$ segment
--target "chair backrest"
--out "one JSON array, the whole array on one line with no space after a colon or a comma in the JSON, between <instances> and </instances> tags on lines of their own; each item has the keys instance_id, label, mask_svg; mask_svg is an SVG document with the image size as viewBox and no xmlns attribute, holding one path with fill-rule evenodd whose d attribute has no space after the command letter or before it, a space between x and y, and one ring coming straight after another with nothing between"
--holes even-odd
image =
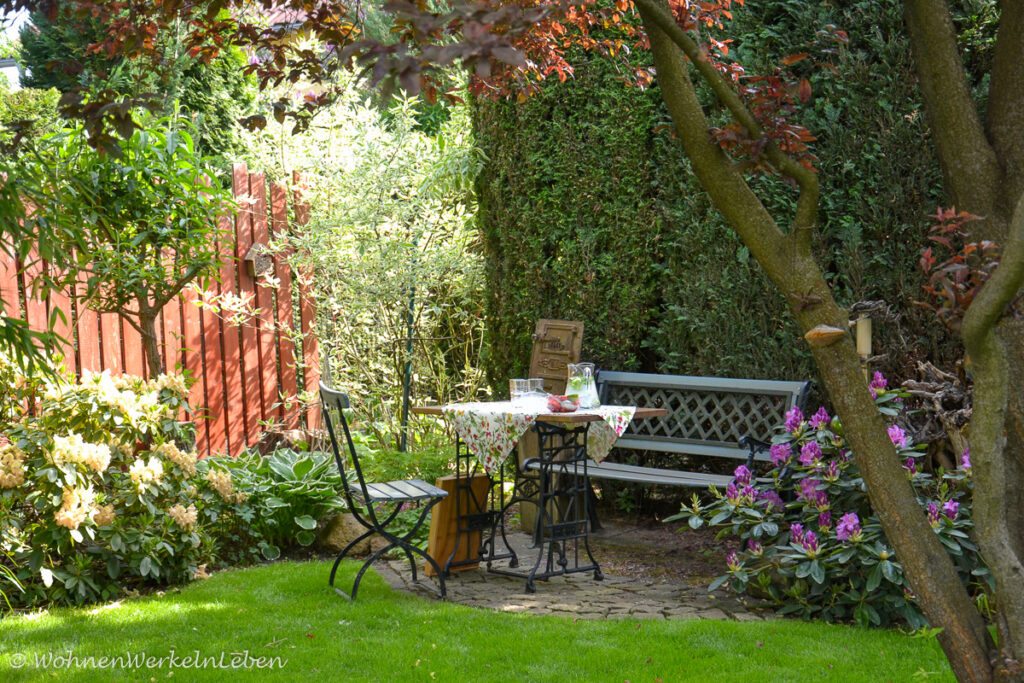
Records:
<instances>
[{"instance_id":1,"label":"chair backrest","mask_svg":"<svg viewBox=\"0 0 1024 683\"><path fill-rule=\"evenodd\" d=\"M364 500L368 500L368 494L366 484L359 461L358 454L353 442L348 424L343 411L351 407L351 403L347 394L331 389L321 382L319 386L320 396L323 409L323 418L329 434L337 466L344 483L346 501L352 510L353 505L346 475L345 457L342 453L337 430L341 428L352 464L353 471L364 496Z\"/></svg>"}]
</instances>

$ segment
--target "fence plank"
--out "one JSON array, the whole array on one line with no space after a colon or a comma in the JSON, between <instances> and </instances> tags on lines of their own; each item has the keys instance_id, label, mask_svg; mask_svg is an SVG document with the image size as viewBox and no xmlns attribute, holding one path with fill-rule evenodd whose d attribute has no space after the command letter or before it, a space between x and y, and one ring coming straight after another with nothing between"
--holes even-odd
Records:
<instances>
[{"instance_id":1,"label":"fence plank","mask_svg":"<svg viewBox=\"0 0 1024 683\"><path fill-rule=\"evenodd\" d=\"M318 343L314 332L316 312L311 286L312 278L312 271L307 267L298 274L299 288L300 328L302 335L303 359L303 375L305 391L317 397L320 377L320 367ZM300 227L309 223L310 207L303 199L302 194L303 179L301 173L297 172L292 174L295 187L293 200L296 227ZM318 401L314 401L306 408L306 417L307 427L314 428L320 426L320 409Z\"/></svg>"},{"instance_id":2,"label":"fence plank","mask_svg":"<svg viewBox=\"0 0 1024 683\"><path fill-rule=\"evenodd\" d=\"M27 262L19 262L19 271L25 297L25 306L26 320L31 329L37 331L46 331L48 328L47 313L45 300L41 299L34 294L33 287L43 271L43 265L33 249Z\"/></svg>"},{"instance_id":3,"label":"fence plank","mask_svg":"<svg viewBox=\"0 0 1024 683\"><path fill-rule=\"evenodd\" d=\"M100 372L103 368L100 344L99 318L96 312L86 306L83 297L86 287L84 283L85 276L80 274L73 290L76 298L77 318L76 323L77 327L78 353L81 371L88 370L94 372Z\"/></svg>"},{"instance_id":4,"label":"fence plank","mask_svg":"<svg viewBox=\"0 0 1024 683\"><path fill-rule=\"evenodd\" d=\"M252 326L254 321L247 321L240 328L243 380L243 393L242 404L244 412L246 443L253 443L258 436L259 428L258 422L262 417L262 394L256 329ZM236 200L240 203L236 223L235 257L238 280L238 296L255 304L255 283L245 266L244 259L252 245L252 203L250 195L248 172L244 164L234 164L233 169L233 177Z\"/></svg>"},{"instance_id":5,"label":"fence plank","mask_svg":"<svg viewBox=\"0 0 1024 683\"><path fill-rule=\"evenodd\" d=\"M121 351L120 324L119 315L112 313L101 313L99 317L99 324L101 348L101 365L103 370L109 370L111 374L116 375L122 374L124 366Z\"/></svg>"},{"instance_id":6,"label":"fence plank","mask_svg":"<svg viewBox=\"0 0 1024 683\"><path fill-rule=\"evenodd\" d=\"M165 369L165 373L174 373L179 365L184 367L182 352L182 310L180 297L176 297L165 306L161 313L161 321L162 351Z\"/></svg>"},{"instance_id":7,"label":"fence plank","mask_svg":"<svg viewBox=\"0 0 1024 683\"><path fill-rule=\"evenodd\" d=\"M70 297L67 290L56 290L51 292L48 298L48 312L54 323L54 332L67 342L60 344L60 349L64 359L64 364L70 372L72 377L76 377L78 373L78 364L75 343L75 323ZM57 311L63 312L63 319Z\"/></svg>"},{"instance_id":8,"label":"fence plank","mask_svg":"<svg viewBox=\"0 0 1024 683\"><path fill-rule=\"evenodd\" d=\"M263 408L262 416L264 420L278 421L280 417L278 367L277 350L276 319L274 288L266 286L264 278L258 274L254 279L255 283L256 304L260 310L257 335L262 393L261 403ZM266 179L263 173L250 174L250 191L254 200L253 207L252 233L254 244L268 245L269 240L267 200L266 195ZM242 266L248 271L251 264L247 263Z\"/></svg>"},{"instance_id":9,"label":"fence plank","mask_svg":"<svg viewBox=\"0 0 1024 683\"><path fill-rule=\"evenodd\" d=\"M224 390L227 411L229 415L227 435L227 448L229 453L236 453L247 443L245 415L246 411L243 386L244 378L242 373L240 329L224 319L220 319L223 358ZM234 258L234 245L236 240L237 218L228 218L226 224L226 232L219 242L223 258L217 290L221 295L236 294L236 262Z\"/></svg>"},{"instance_id":10,"label":"fence plank","mask_svg":"<svg viewBox=\"0 0 1024 683\"><path fill-rule=\"evenodd\" d=\"M141 334L125 319L121 319L121 332L124 357L124 372L129 375L144 377L148 377L148 367L145 359L142 338Z\"/></svg>"},{"instance_id":11,"label":"fence plank","mask_svg":"<svg viewBox=\"0 0 1024 683\"><path fill-rule=\"evenodd\" d=\"M279 284L276 293L278 336L278 350L280 373L282 408L282 420L287 428L298 427L297 390L294 344L291 335L295 330L292 300L292 274L288 259L291 250L285 250L274 255L274 272ZM271 188L271 207L272 229L275 239L282 239L287 235L288 229L287 202L287 187L281 183L272 183Z\"/></svg>"},{"instance_id":12,"label":"fence plank","mask_svg":"<svg viewBox=\"0 0 1024 683\"><path fill-rule=\"evenodd\" d=\"M206 343L206 385L207 407L209 415L208 428L210 453L238 454L241 449L241 434L237 443L239 448L232 452L229 436L231 422L241 422L237 418L242 405L228 401L226 386L226 370L224 356L223 323L220 317L211 311L203 311L204 338ZM222 234L218 241L218 247L222 254L226 239L234 225L229 216L223 216L217 225ZM232 263L226 256L221 270L228 270L233 278ZM235 367L235 376L240 387L241 378L236 358ZM210 282L210 289L218 292L218 284ZM237 353L237 334L235 334L236 342L235 348ZM230 329L233 333L238 331Z\"/></svg>"},{"instance_id":13,"label":"fence plank","mask_svg":"<svg viewBox=\"0 0 1024 683\"><path fill-rule=\"evenodd\" d=\"M201 311L195 304L195 293L189 288L181 293L182 307L185 312L183 317L184 367L195 380L190 390L189 403L195 410L196 436L197 451L204 456L209 454L209 433L208 428L206 391L202 320Z\"/></svg>"},{"instance_id":14,"label":"fence plank","mask_svg":"<svg viewBox=\"0 0 1024 683\"><path fill-rule=\"evenodd\" d=\"M18 284L17 265L16 259L5 251L0 248L0 304L5 315L9 317L18 319L22 317Z\"/></svg>"}]
</instances>

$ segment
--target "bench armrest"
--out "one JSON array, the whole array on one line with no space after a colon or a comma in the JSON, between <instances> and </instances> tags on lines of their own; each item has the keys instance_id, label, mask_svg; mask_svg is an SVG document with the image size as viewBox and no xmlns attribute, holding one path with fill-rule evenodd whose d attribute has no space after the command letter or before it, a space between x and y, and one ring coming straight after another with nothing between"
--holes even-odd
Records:
<instances>
[{"instance_id":1,"label":"bench armrest","mask_svg":"<svg viewBox=\"0 0 1024 683\"><path fill-rule=\"evenodd\" d=\"M739 444L742 448L747 449L749 453L746 464L748 468L752 468L754 464L755 454L770 450L771 443L761 440L749 435L745 435L739 439Z\"/></svg>"}]
</instances>

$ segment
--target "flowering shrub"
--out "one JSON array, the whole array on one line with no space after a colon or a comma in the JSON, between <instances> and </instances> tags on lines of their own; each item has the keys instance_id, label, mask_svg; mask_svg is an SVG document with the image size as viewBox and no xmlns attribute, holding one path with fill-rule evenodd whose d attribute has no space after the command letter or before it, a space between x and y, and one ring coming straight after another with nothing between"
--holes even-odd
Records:
<instances>
[{"instance_id":1,"label":"flowering shrub","mask_svg":"<svg viewBox=\"0 0 1024 683\"><path fill-rule=\"evenodd\" d=\"M0 576L17 578L15 589L6 591L11 603L27 605L45 602L76 603L109 599L127 588L180 582L204 575L206 565L277 557L281 551L274 543L310 545L317 520L304 513L277 514L292 507L275 494L281 486L301 497L309 492L290 480L260 478L257 473L262 457L198 459L193 449L193 425L178 418L188 413L186 381L179 375L163 375L152 381L85 372L79 384L63 380L46 384L20 377L12 388L0 426L0 570ZM341 505L334 489L330 498L323 489L308 510L318 514ZM6 360L0 356L0 373Z\"/></svg>"},{"instance_id":2,"label":"flowering shrub","mask_svg":"<svg viewBox=\"0 0 1024 683\"><path fill-rule=\"evenodd\" d=\"M726 583L737 593L748 592L781 605L780 613L827 620L853 620L860 624L887 625L901 620L916 628L926 625L902 569L867 498L865 487L843 438L842 425L822 409L807 419L796 407L789 412L770 449L771 470L758 481L744 464L737 468L724 494L712 487L713 501L703 506L698 497L669 520L686 519L693 529L708 524L738 535L744 546L726 557L727 573L711 583L712 590ZM965 583L974 583L982 603L988 573L976 546L971 541L970 497L971 485L969 453L964 453L960 469L935 475L920 471L917 462L923 451L901 427L893 423L888 432L903 461L904 468L936 534L953 559ZM894 418L902 412L905 393L887 388L886 379L876 372L870 388L881 413Z\"/></svg>"}]
</instances>

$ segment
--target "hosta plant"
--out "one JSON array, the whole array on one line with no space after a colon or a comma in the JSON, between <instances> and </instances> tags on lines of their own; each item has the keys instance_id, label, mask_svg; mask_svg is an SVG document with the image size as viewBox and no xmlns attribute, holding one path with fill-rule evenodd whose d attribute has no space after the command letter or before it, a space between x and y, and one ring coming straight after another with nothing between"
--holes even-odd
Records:
<instances>
[{"instance_id":1,"label":"hosta plant","mask_svg":"<svg viewBox=\"0 0 1024 683\"><path fill-rule=\"evenodd\" d=\"M844 439L842 425L822 409L808 418L795 407L777 431L770 449L770 470L757 479L746 465L739 466L725 492L711 488L712 502L702 503L698 496L667 521L685 519L693 529L708 525L739 536L743 546L726 557L727 571L710 585L711 590L727 584L732 590L768 599L779 606L779 613L826 620L851 620L863 625L886 625L905 622L916 629L927 625L899 562L869 502L863 481ZM987 604L988 571L970 535L973 528L970 516L971 476L969 452L962 455L961 467L951 472L926 473L920 464L924 450L895 422L888 431L932 528L954 560L964 582L973 588L981 606ZM870 386L880 412L892 421L902 417L905 393L887 388L887 381L877 372Z\"/></svg>"}]
</instances>

